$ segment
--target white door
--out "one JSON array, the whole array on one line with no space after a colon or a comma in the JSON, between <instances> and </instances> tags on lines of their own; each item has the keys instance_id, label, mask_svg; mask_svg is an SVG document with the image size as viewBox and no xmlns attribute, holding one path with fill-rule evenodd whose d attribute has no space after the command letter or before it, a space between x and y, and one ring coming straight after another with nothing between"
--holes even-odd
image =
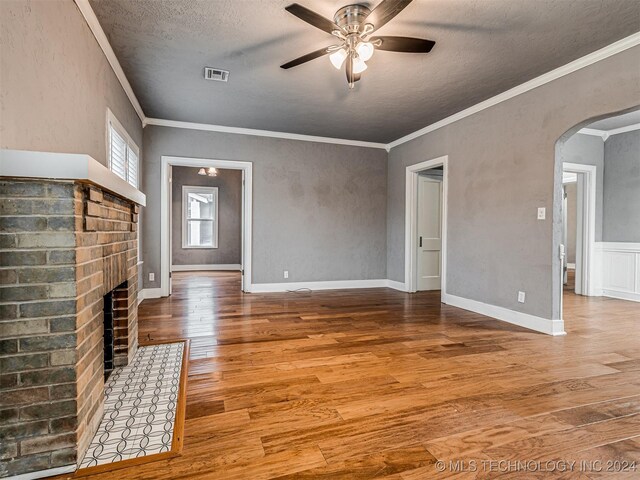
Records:
<instances>
[{"instance_id":1,"label":"white door","mask_svg":"<svg viewBox=\"0 0 640 480\"><path fill-rule=\"evenodd\" d=\"M442 239L442 180L418 176L418 233L417 272L417 291L432 290L439 290L441 286L441 261Z\"/></svg>"}]
</instances>

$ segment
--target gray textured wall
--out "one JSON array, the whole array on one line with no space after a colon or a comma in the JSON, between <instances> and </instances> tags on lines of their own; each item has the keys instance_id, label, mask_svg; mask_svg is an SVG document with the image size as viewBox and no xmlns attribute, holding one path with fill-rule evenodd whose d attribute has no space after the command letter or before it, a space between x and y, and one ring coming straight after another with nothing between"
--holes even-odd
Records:
<instances>
[{"instance_id":1,"label":"gray textured wall","mask_svg":"<svg viewBox=\"0 0 640 480\"><path fill-rule=\"evenodd\" d=\"M241 228L242 206L242 174L241 170L219 169L218 177L212 177L197 175L198 168L188 167L172 167L172 261L174 265L231 264L241 264ZM191 186L197 186L218 187L218 248L206 249L182 249L182 218L183 214L182 189L184 185Z\"/></svg>"},{"instance_id":2,"label":"gray textured wall","mask_svg":"<svg viewBox=\"0 0 640 480\"><path fill-rule=\"evenodd\" d=\"M289 270L289 282L386 278L386 183L387 155L385 150L299 141L152 126L146 126L144 133L144 163L143 189L148 197L142 220L145 288L160 287L160 164L162 155L253 161L253 283L283 282L283 270ZM148 272L156 272L156 282L148 282Z\"/></svg>"},{"instance_id":3,"label":"gray textured wall","mask_svg":"<svg viewBox=\"0 0 640 480\"><path fill-rule=\"evenodd\" d=\"M605 167L604 162L604 142L601 137L581 134L575 134L564 141L558 144L559 161L563 163L573 163L596 166L596 212L595 241L598 242L602 241L603 235L603 193L604 171Z\"/></svg>"},{"instance_id":4,"label":"gray textured wall","mask_svg":"<svg viewBox=\"0 0 640 480\"><path fill-rule=\"evenodd\" d=\"M558 252L562 231L561 206L561 163L556 161L556 143L561 136L571 134L592 120L636 106L640 103L640 78L637 74L640 47L635 47L392 149L389 156L388 181L387 239L388 279L404 281L405 166L445 155L449 156L447 287L450 294L546 318L560 318L560 267ZM537 207L547 207L547 221L537 221L536 214ZM524 305L517 302L517 290L527 291L527 301Z\"/></svg>"},{"instance_id":5,"label":"gray textured wall","mask_svg":"<svg viewBox=\"0 0 640 480\"><path fill-rule=\"evenodd\" d=\"M138 145L142 147L142 124L82 15L72 0L24 1L0 1L0 69L1 73L0 92L1 109L0 120L0 148L54 152L87 154L106 165L106 108L110 108Z\"/></svg>"},{"instance_id":6,"label":"gray textured wall","mask_svg":"<svg viewBox=\"0 0 640 480\"><path fill-rule=\"evenodd\" d=\"M604 197L604 223L603 240L607 242L640 242L640 131L636 131L610 136L605 144Z\"/></svg>"}]
</instances>

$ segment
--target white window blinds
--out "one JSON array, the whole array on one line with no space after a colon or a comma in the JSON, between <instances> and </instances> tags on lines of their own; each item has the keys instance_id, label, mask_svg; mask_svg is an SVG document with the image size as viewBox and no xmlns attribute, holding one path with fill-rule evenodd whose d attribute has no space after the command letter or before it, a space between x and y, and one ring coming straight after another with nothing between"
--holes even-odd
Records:
<instances>
[{"instance_id":1,"label":"white window blinds","mask_svg":"<svg viewBox=\"0 0 640 480\"><path fill-rule=\"evenodd\" d=\"M111 171L132 185L137 188L138 184L138 166L139 162L138 157L138 148L126 132L115 118L109 110L108 115L108 155L109 167Z\"/></svg>"},{"instance_id":2,"label":"white window blinds","mask_svg":"<svg viewBox=\"0 0 640 480\"><path fill-rule=\"evenodd\" d=\"M128 148L128 176L127 181L131 184L137 187L137 181L138 159L138 155L130 148Z\"/></svg>"},{"instance_id":3,"label":"white window blinds","mask_svg":"<svg viewBox=\"0 0 640 480\"><path fill-rule=\"evenodd\" d=\"M126 180L127 178L127 172L126 168L127 162L127 143L110 123L109 133L110 141L110 150L109 157L110 169L118 176Z\"/></svg>"}]
</instances>

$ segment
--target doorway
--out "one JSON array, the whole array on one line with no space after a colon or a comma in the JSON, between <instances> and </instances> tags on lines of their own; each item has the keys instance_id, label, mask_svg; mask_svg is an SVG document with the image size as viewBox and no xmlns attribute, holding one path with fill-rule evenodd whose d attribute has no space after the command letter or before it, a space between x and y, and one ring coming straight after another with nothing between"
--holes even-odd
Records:
<instances>
[{"instance_id":1,"label":"doorway","mask_svg":"<svg viewBox=\"0 0 640 480\"><path fill-rule=\"evenodd\" d=\"M568 163L563 163L562 237L561 252L561 260L562 286L563 290L570 290L580 295L592 295L594 281L592 277L594 249L595 250L596 166Z\"/></svg>"},{"instance_id":2,"label":"doorway","mask_svg":"<svg viewBox=\"0 0 640 480\"><path fill-rule=\"evenodd\" d=\"M583 238L581 224L583 222L578 210L582 208L582 201L579 202L579 190L582 185L582 174L563 171L563 196L562 209L563 213L562 220L562 245L564 245L564 251L562 268L563 276L563 287L565 292L574 292L581 295L582 246Z\"/></svg>"},{"instance_id":3,"label":"doorway","mask_svg":"<svg viewBox=\"0 0 640 480\"><path fill-rule=\"evenodd\" d=\"M170 218L171 242L171 267L172 277L175 272L241 271L242 170L220 169L211 170L203 168L178 166L172 165L171 186L172 208Z\"/></svg>"},{"instance_id":4,"label":"doorway","mask_svg":"<svg viewBox=\"0 0 640 480\"><path fill-rule=\"evenodd\" d=\"M442 298L446 293L446 251L447 247L446 236L448 175L447 166L448 156L438 158L407 167L406 172L406 220L405 243L405 288L409 292L440 290Z\"/></svg>"},{"instance_id":5,"label":"doorway","mask_svg":"<svg viewBox=\"0 0 640 480\"><path fill-rule=\"evenodd\" d=\"M242 175L241 212L241 261L240 265L241 279L241 290L245 292L251 292L251 271L252 260L251 256L252 250L251 246L252 206L252 162L247 162L196 158L161 156L161 171L162 175L161 192L161 296L170 296L172 289L172 276L171 272L172 256L172 219L171 215L172 205L172 174L174 166L212 169L240 170Z\"/></svg>"}]
</instances>

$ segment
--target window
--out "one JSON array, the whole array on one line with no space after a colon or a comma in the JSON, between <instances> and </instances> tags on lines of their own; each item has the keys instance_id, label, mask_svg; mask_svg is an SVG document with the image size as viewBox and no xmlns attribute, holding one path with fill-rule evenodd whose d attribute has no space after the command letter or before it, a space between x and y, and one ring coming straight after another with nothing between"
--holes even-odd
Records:
<instances>
[{"instance_id":1,"label":"window","mask_svg":"<svg viewBox=\"0 0 640 480\"><path fill-rule=\"evenodd\" d=\"M138 182L139 149L125 130L109 109L107 109L107 154L109 169L121 178L137 188Z\"/></svg>"},{"instance_id":2,"label":"window","mask_svg":"<svg viewBox=\"0 0 640 480\"><path fill-rule=\"evenodd\" d=\"M218 187L210 187L183 186L182 193L183 212L182 233L182 248L218 248Z\"/></svg>"}]
</instances>

